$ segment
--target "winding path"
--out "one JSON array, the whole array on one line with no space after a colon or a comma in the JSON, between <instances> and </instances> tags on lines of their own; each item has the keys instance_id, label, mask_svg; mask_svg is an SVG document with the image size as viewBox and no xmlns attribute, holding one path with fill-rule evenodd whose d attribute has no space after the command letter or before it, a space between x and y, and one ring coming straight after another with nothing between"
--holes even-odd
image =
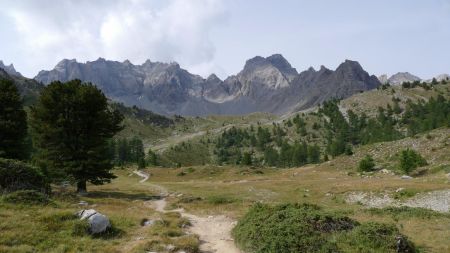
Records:
<instances>
[{"instance_id":1,"label":"winding path","mask_svg":"<svg viewBox=\"0 0 450 253\"><path fill-rule=\"evenodd\" d=\"M168 190L161 186L148 183L150 185L160 190L162 198L158 200L152 200L147 202L150 206L152 208L161 213L172 212L179 212L184 217L188 218L192 225L188 228L189 232L196 234L199 236L201 243L200 248L201 252L210 253L242 253L235 245L231 235L231 231L236 224L236 222L230 218L223 215L203 217L201 217L188 213L186 213L184 209L178 209L169 211L165 210L167 203L165 198L168 194ZM133 173L143 178L139 183L144 183L149 179L149 175L147 173L140 171L134 171Z\"/></svg>"}]
</instances>

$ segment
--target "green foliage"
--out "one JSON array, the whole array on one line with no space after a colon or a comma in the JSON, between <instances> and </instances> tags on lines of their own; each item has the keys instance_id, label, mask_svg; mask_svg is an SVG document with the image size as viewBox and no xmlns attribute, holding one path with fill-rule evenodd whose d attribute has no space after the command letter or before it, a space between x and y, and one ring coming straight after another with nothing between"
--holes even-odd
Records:
<instances>
[{"instance_id":1,"label":"green foliage","mask_svg":"<svg viewBox=\"0 0 450 253\"><path fill-rule=\"evenodd\" d=\"M25 139L27 135L27 130L26 113L23 107L22 100L19 92L13 81L4 79L0 79L0 157L15 159L23 159L27 158L27 151Z\"/></svg>"},{"instance_id":2,"label":"green foliage","mask_svg":"<svg viewBox=\"0 0 450 253\"><path fill-rule=\"evenodd\" d=\"M278 164L279 156L278 152L272 147L270 146L266 148L264 152L264 159L265 163L269 166L275 166Z\"/></svg>"},{"instance_id":3,"label":"green foliage","mask_svg":"<svg viewBox=\"0 0 450 253\"><path fill-rule=\"evenodd\" d=\"M96 184L108 182L115 177L110 171L112 164L108 142L115 134L122 129L121 124L123 117L119 112L108 107L107 99L101 91L90 83L83 83L79 80L74 80L66 83L54 82L44 88L37 104L31 108L31 117L30 121L33 132L33 142L38 150L37 158L39 163L47 168L53 179L72 179L77 182L78 191L86 191L86 181Z\"/></svg>"},{"instance_id":4,"label":"green foliage","mask_svg":"<svg viewBox=\"0 0 450 253\"><path fill-rule=\"evenodd\" d=\"M375 164L373 159L370 155L366 155L359 163L358 168L359 170L365 172L369 172L374 170Z\"/></svg>"},{"instance_id":5,"label":"green foliage","mask_svg":"<svg viewBox=\"0 0 450 253\"><path fill-rule=\"evenodd\" d=\"M150 165L156 166L159 165L158 159L158 155L150 149L148 151L147 159L147 163Z\"/></svg>"},{"instance_id":6,"label":"green foliage","mask_svg":"<svg viewBox=\"0 0 450 253\"><path fill-rule=\"evenodd\" d=\"M408 129L408 135L414 135L423 132L438 128L443 126L450 127L450 100L446 99L441 95L436 98L430 98L428 102L419 101L418 103L408 102L406 109L402 118L402 123L406 125Z\"/></svg>"},{"instance_id":7,"label":"green foliage","mask_svg":"<svg viewBox=\"0 0 450 253\"><path fill-rule=\"evenodd\" d=\"M395 207L375 208L371 208L367 210L370 214L375 215L389 215L395 218L412 218L416 217L424 219L436 218L441 217L450 217L450 214L446 213L442 213L428 209L424 208L419 208L404 206L400 206L402 207Z\"/></svg>"},{"instance_id":8,"label":"green foliage","mask_svg":"<svg viewBox=\"0 0 450 253\"><path fill-rule=\"evenodd\" d=\"M338 240L338 244L344 252L366 252L371 253L380 252L408 252L410 253L415 252L414 246L405 236L401 235L398 229L393 224L384 224L372 222L368 222L355 227L354 229L346 233L342 234ZM397 241L401 241L402 246L399 250L398 247Z\"/></svg>"},{"instance_id":9,"label":"green foliage","mask_svg":"<svg viewBox=\"0 0 450 253\"><path fill-rule=\"evenodd\" d=\"M40 192L33 190L20 190L4 195L2 198L3 202L14 204L36 205L45 205L51 202L50 201L48 197L48 196Z\"/></svg>"},{"instance_id":10,"label":"green foliage","mask_svg":"<svg viewBox=\"0 0 450 253\"><path fill-rule=\"evenodd\" d=\"M420 154L415 151L411 149L405 149L407 150L402 150L400 153L400 165L399 163L400 168L404 173L408 174L415 168L427 165L426 161Z\"/></svg>"},{"instance_id":11,"label":"green foliage","mask_svg":"<svg viewBox=\"0 0 450 253\"><path fill-rule=\"evenodd\" d=\"M115 140L114 139L109 141L110 149L110 156L112 160L113 160L115 164L120 166L132 163L144 167L146 166L144 148L142 140L135 136L136 137L130 138L132 139L122 138Z\"/></svg>"},{"instance_id":12,"label":"green foliage","mask_svg":"<svg viewBox=\"0 0 450 253\"><path fill-rule=\"evenodd\" d=\"M408 252L415 252L414 246L399 231L394 225L369 222L361 224L343 215L326 211L314 205L302 204L286 204L275 206L271 206L263 204L255 204L238 223L232 232L235 241L240 248L248 253L293 252L384 252ZM397 244L400 240L400 249Z\"/></svg>"},{"instance_id":13,"label":"green foliage","mask_svg":"<svg viewBox=\"0 0 450 253\"><path fill-rule=\"evenodd\" d=\"M209 196L211 197L207 197L206 200L207 202L214 205L227 204L235 202L236 200L230 197L226 196Z\"/></svg>"},{"instance_id":14,"label":"green foliage","mask_svg":"<svg viewBox=\"0 0 450 253\"><path fill-rule=\"evenodd\" d=\"M262 204L255 204L248 212L238 223L232 232L236 242L239 247L247 252L253 253L274 252L337 252L337 246L333 241L330 233L352 229L357 223L349 218L339 215L323 211L318 206L303 204L286 204L273 207Z\"/></svg>"},{"instance_id":15,"label":"green foliage","mask_svg":"<svg viewBox=\"0 0 450 253\"><path fill-rule=\"evenodd\" d=\"M242 164L244 165L248 165L246 166L252 165L252 154L249 152L244 152L242 159Z\"/></svg>"},{"instance_id":16,"label":"green foliage","mask_svg":"<svg viewBox=\"0 0 450 253\"><path fill-rule=\"evenodd\" d=\"M15 160L5 159L0 158L0 191L7 192L11 192L21 190L34 190L42 192L47 192L49 188L48 180L42 172L38 168L31 166L26 163Z\"/></svg>"}]
</instances>

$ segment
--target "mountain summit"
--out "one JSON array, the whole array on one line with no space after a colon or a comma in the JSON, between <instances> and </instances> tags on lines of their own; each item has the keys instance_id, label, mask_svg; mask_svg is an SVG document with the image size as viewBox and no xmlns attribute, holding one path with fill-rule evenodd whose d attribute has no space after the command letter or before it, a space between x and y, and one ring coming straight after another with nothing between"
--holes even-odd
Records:
<instances>
[{"instance_id":1,"label":"mountain summit","mask_svg":"<svg viewBox=\"0 0 450 253\"><path fill-rule=\"evenodd\" d=\"M21 73L17 72L15 69L13 64L8 65L8 66L3 63L4 62L0 60L0 69L2 69L7 73L10 75L21 77L22 77Z\"/></svg>"},{"instance_id":2,"label":"mountain summit","mask_svg":"<svg viewBox=\"0 0 450 253\"><path fill-rule=\"evenodd\" d=\"M323 67L317 71L312 68L299 74L283 56L278 53L268 57L257 56L246 61L243 69L237 74L222 80L213 74L206 79L190 73L175 63L152 62L148 60L140 65L135 65L128 61L120 62L107 60L100 58L93 62L80 63L75 60L61 60L53 70L39 72L35 79L46 84L56 80L65 81L76 79L93 83L103 90L108 97L129 105L136 105L163 114L197 115L220 114L243 114L255 112L268 112L281 114L295 110L308 108L331 98L344 98L361 91L373 89L381 84L375 76L370 76L361 66L358 62L347 60L334 71Z\"/></svg>"}]
</instances>

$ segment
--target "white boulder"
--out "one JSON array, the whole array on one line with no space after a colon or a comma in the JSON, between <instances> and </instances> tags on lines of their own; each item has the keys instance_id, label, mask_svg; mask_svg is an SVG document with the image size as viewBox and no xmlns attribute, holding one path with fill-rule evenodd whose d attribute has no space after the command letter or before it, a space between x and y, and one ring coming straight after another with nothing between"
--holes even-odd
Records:
<instances>
[{"instance_id":1,"label":"white boulder","mask_svg":"<svg viewBox=\"0 0 450 253\"><path fill-rule=\"evenodd\" d=\"M83 210L78 212L77 214L80 218L80 220L87 220L87 221L89 225L89 230L91 234L96 234L104 232L110 227L111 227L111 224L107 216L104 215L100 213L93 209L89 209L87 210Z\"/></svg>"}]
</instances>

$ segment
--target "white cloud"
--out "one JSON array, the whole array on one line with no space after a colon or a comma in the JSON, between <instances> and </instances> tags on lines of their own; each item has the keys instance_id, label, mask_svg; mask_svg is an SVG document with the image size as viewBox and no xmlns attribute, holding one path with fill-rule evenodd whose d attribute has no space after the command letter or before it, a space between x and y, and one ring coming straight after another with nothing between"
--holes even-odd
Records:
<instances>
[{"instance_id":1,"label":"white cloud","mask_svg":"<svg viewBox=\"0 0 450 253\"><path fill-rule=\"evenodd\" d=\"M39 69L52 67L63 58L76 58L80 61L94 60L99 57L115 60L123 60L128 59L135 63L141 63L148 59L162 61L177 61L184 67L196 71L200 74L206 75L215 70L220 70L214 62L215 49L210 37L211 31L225 22L227 18L227 12L222 0L173 0L169 1L141 0L102 0L98 1L80 0L51 1L47 0L38 1L28 0L21 1L7 0L0 2L0 17L11 21L14 26L16 40L14 44L15 50L20 49L20 57L27 57L14 62L20 65L18 69L29 75L34 75ZM0 37L6 37L0 29Z\"/></svg>"}]
</instances>

